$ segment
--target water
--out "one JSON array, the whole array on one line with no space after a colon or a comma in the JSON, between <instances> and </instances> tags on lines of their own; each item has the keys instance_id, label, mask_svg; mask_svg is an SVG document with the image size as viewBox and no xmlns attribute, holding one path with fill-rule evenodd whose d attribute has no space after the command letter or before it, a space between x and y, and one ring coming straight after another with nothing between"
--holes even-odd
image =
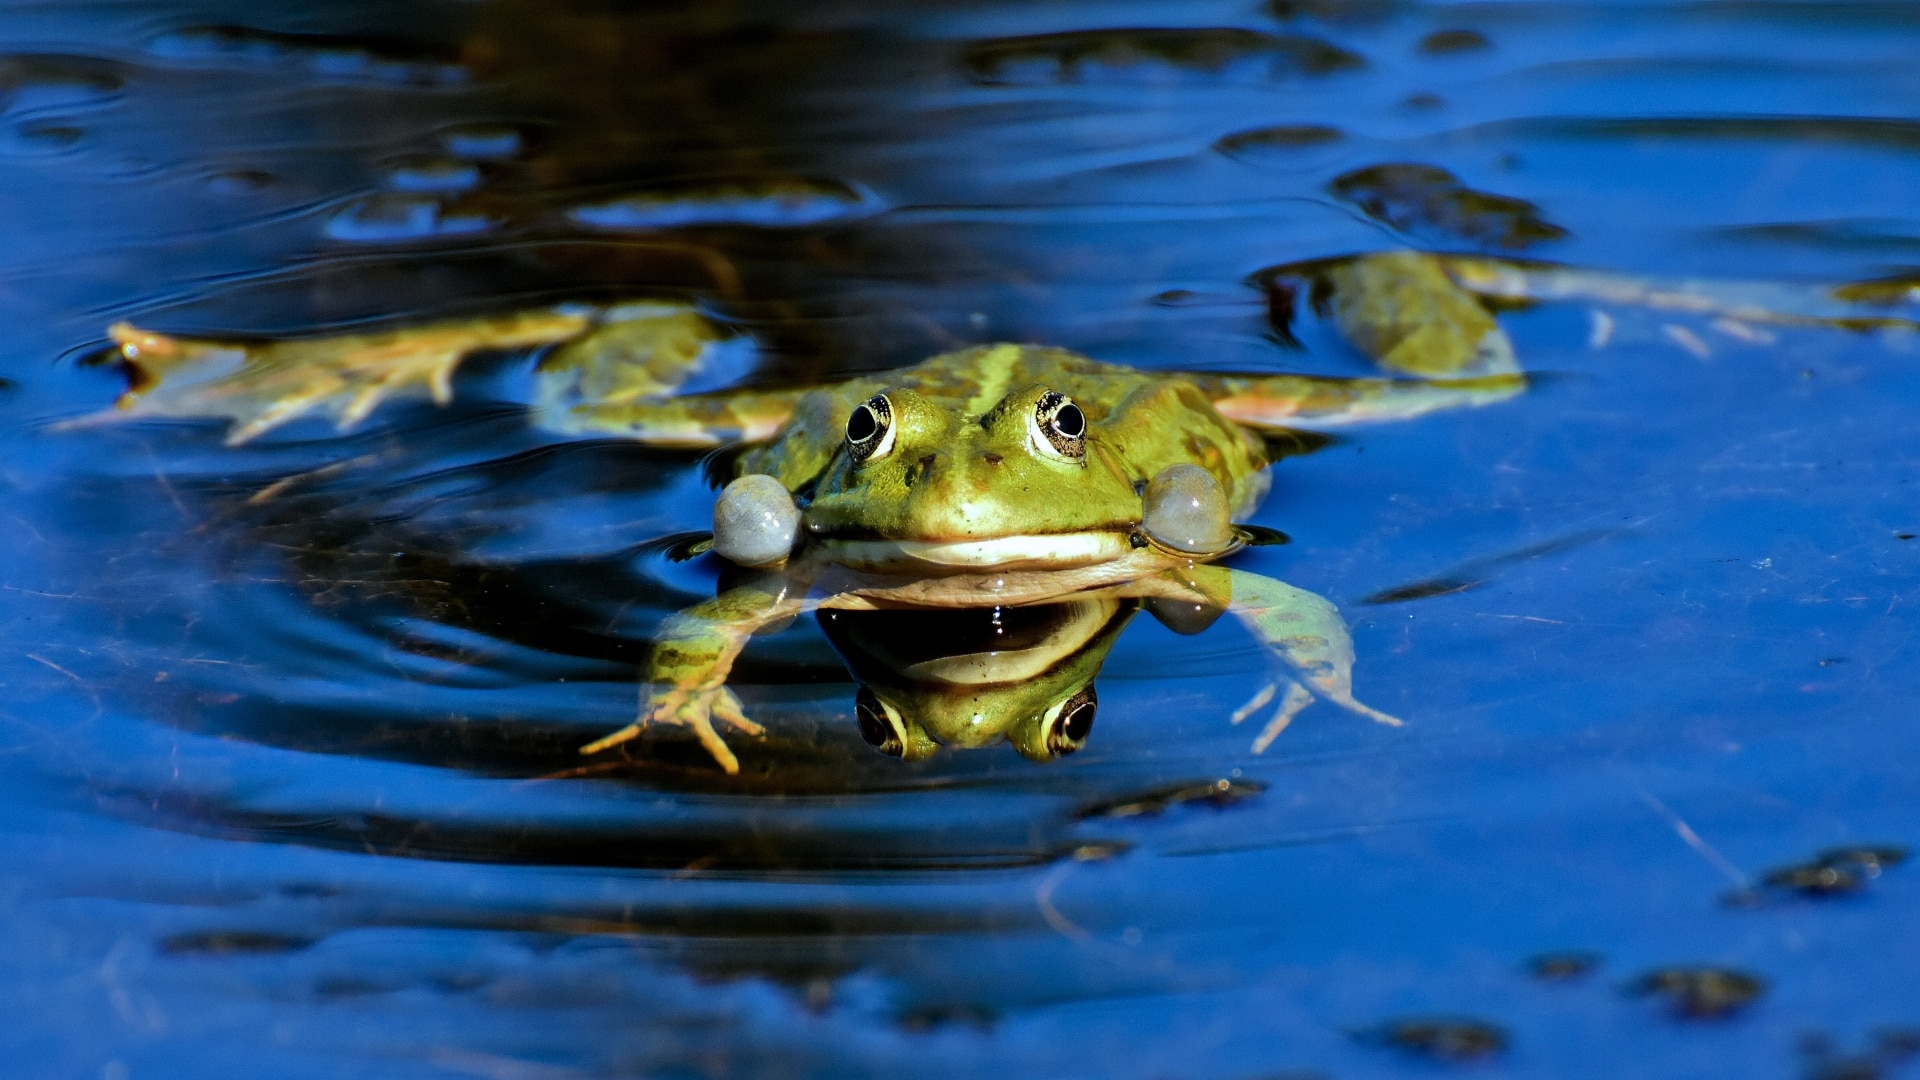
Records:
<instances>
[{"instance_id":1,"label":"water","mask_svg":"<svg viewBox=\"0 0 1920 1080\"><path fill-rule=\"evenodd\" d=\"M1751 885L1829 848L1915 842L1913 591L1920 578L1911 418L1920 388L1911 333L1749 325L1623 303L1543 302L1501 316L1536 384L1518 401L1354 432L1283 464L1255 523L1292 536L1236 563L1334 598L1353 623L1360 697L1409 721L1390 730L1317 706L1260 757L1224 716L1257 686L1263 661L1230 625L1187 638L1137 617L1112 647L1090 745L1047 767L997 747L904 764L870 752L852 723L854 683L814 623L756 640L734 681L770 738L739 741L745 772L727 780L688 745L661 741L632 765L581 773L575 747L630 718L637 668L658 619L716 587L711 561L668 558L711 506L701 456L541 435L526 424L524 362L494 357L466 372L452 406L392 405L344 437L315 421L230 450L213 421L58 427L108 406L125 381L93 356L111 322L227 336L304 335L574 300L691 299L759 343L751 379L774 386L887 367L975 341L1037 340L1151 368L1365 370L1311 317L1283 349L1249 280L1266 267L1402 245L1535 258L1667 282L1743 281L1775 291L1908 274L1920 250L1915 8L1901 3L1470 3L709 5L641 11L503 3L14 6L0 13L0 309L5 318L0 807L0 1037L17 1075L49 1078L780 1076L1360 1077L1430 1074L1450 1052L1480 1076L1814 1076L1901 1068L1897 1029L1917 1024L1914 869L1895 865L1843 897ZM1672 965L1716 965L1763 981L1759 997L1720 1019L1687 1018L1635 986ZM1595 960L1583 976L1547 980L1529 962L1570 950ZM1224 780L1237 797L1152 799Z\"/></svg>"}]
</instances>

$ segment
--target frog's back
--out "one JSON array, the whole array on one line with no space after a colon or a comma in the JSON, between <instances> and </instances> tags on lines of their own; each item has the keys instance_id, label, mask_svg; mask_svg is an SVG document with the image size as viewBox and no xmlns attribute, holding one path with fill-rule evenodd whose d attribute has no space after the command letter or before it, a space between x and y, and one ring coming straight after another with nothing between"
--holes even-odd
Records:
<instances>
[{"instance_id":1,"label":"frog's back","mask_svg":"<svg viewBox=\"0 0 1920 1080\"><path fill-rule=\"evenodd\" d=\"M1073 399L1094 423L1102 420L1115 403L1153 376L1129 367L1106 363L1061 348L1003 343L972 347L936 356L885 376L888 385L911 389L960 417L981 417L1012 391L1033 385L1044 385Z\"/></svg>"}]
</instances>

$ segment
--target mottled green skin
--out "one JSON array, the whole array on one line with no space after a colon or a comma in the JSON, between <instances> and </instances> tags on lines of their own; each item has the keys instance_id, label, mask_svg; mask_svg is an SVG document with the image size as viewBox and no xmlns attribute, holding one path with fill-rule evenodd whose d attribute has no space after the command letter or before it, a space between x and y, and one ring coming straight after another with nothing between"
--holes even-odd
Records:
<instances>
[{"instance_id":1,"label":"mottled green skin","mask_svg":"<svg viewBox=\"0 0 1920 1080\"><path fill-rule=\"evenodd\" d=\"M1265 494L1267 458L1260 438L1219 414L1196 386L1183 378L1101 363L1065 350L1000 344L945 354L890 374L886 381L857 381L810 393L775 440L742 456L739 471L772 473L795 492L812 492L802 520L814 536L946 541L1138 529L1143 485L1166 466L1186 462L1204 467L1221 483L1236 514L1250 511ZM1036 402L1048 389L1066 395L1085 412L1088 428L1085 462L1066 461L1036 445L1029 429ZM885 456L857 464L844 445L845 418L863 399L885 392L894 410L895 445Z\"/></svg>"}]
</instances>

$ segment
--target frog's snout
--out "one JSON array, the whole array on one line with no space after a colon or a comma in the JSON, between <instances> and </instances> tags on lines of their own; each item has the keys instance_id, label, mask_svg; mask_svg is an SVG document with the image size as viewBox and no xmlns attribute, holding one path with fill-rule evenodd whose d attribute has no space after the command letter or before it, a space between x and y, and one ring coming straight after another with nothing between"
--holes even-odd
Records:
<instances>
[{"instance_id":1,"label":"frog's snout","mask_svg":"<svg viewBox=\"0 0 1920 1080\"><path fill-rule=\"evenodd\" d=\"M1161 547L1188 554L1213 554L1227 550L1235 541L1225 489L1210 472L1194 464L1180 463L1165 467L1151 479L1144 494L1141 520L1144 532Z\"/></svg>"},{"instance_id":2,"label":"frog's snout","mask_svg":"<svg viewBox=\"0 0 1920 1080\"><path fill-rule=\"evenodd\" d=\"M784 560L793 548L801 517L790 492L773 475L749 474L735 479L724 488L714 507L714 552L738 564L753 567L774 565Z\"/></svg>"}]
</instances>

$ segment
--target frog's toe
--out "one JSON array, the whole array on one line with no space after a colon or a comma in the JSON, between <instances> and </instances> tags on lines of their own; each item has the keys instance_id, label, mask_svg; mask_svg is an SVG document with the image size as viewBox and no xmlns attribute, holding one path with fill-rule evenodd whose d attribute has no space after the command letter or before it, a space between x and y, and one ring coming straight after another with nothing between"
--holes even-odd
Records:
<instances>
[{"instance_id":1,"label":"frog's toe","mask_svg":"<svg viewBox=\"0 0 1920 1080\"><path fill-rule=\"evenodd\" d=\"M579 751L582 755L592 755L626 742L638 736L643 729L643 724L636 722L581 747Z\"/></svg>"},{"instance_id":2,"label":"frog's toe","mask_svg":"<svg viewBox=\"0 0 1920 1080\"><path fill-rule=\"evenodd\" d=\"M1282 732L1287 728L1298 713L1314 700L1312 694L1298 683L1287 680L1285 694L1270 720L1252 744L1252 753L1262 754Z\"/></svg>"},{"instance_id":3,"label":"frog's toe","mask_svg":"<svg viewBox=\"0 0 1920 1080\"><path fill-rule=\"evenodd\" d=\"M765 727L745 716L742 704L730 689L722 687L717 692L712 704L712 716L734 729L753 736L763 736L766 732Z\"/></svg>"},{"instance_id":4,"label":"frog's toe","mask_svg":"<svg viewBox=\"0 0 1920 1080\"><path fill-rule=\"evenodd\" d=\"M688 724L693 730L702 745L727 775L737 775L739 771L738 760L724 740L713 727L711 716L704 711L688 719Z\"/></svg>"},{"instance_id":5,"label":"frog's toe","mask_svg":"<svg viewBox=\"0 0 1920 1080\"><path fill-rule=\"evenodd\" d=\"M644 706L641 717L631 724L581 748L582 755L591 755L632 740L652 725L669 725L690 729L703 747L728 775L739 773L738 760L716 728L714 720L749 735L763 735L766 729L746 717L738 697L724 687L690 691L676 688L659 695Z\"/></svg>"},{"instance_id":6,"label":"frog's toe","mask_svg":"<svg viewBox=\"0 0 1920 1080\"><path fill-rule=\"evenodd\" d=\"M1276 694L1281 684L1281 680L1274 680L1266 683L1244 704L1231 715L1230 723L1237 726L1265 706Z\"/></svg>"},{"instance_id":7,"label":"frog's toe","mask_svg":"<svg viewBox=\"0 0 1920 1080\"><path fill-rule=\"evenodd\" d=\"M1365 705L1350 697L1344 701L1338 702L1343 707L1356 714L1367 718L1384 725L1396 727L1404 726L1404 721L1391 715Z\"/></svg>"}]
</instances>

